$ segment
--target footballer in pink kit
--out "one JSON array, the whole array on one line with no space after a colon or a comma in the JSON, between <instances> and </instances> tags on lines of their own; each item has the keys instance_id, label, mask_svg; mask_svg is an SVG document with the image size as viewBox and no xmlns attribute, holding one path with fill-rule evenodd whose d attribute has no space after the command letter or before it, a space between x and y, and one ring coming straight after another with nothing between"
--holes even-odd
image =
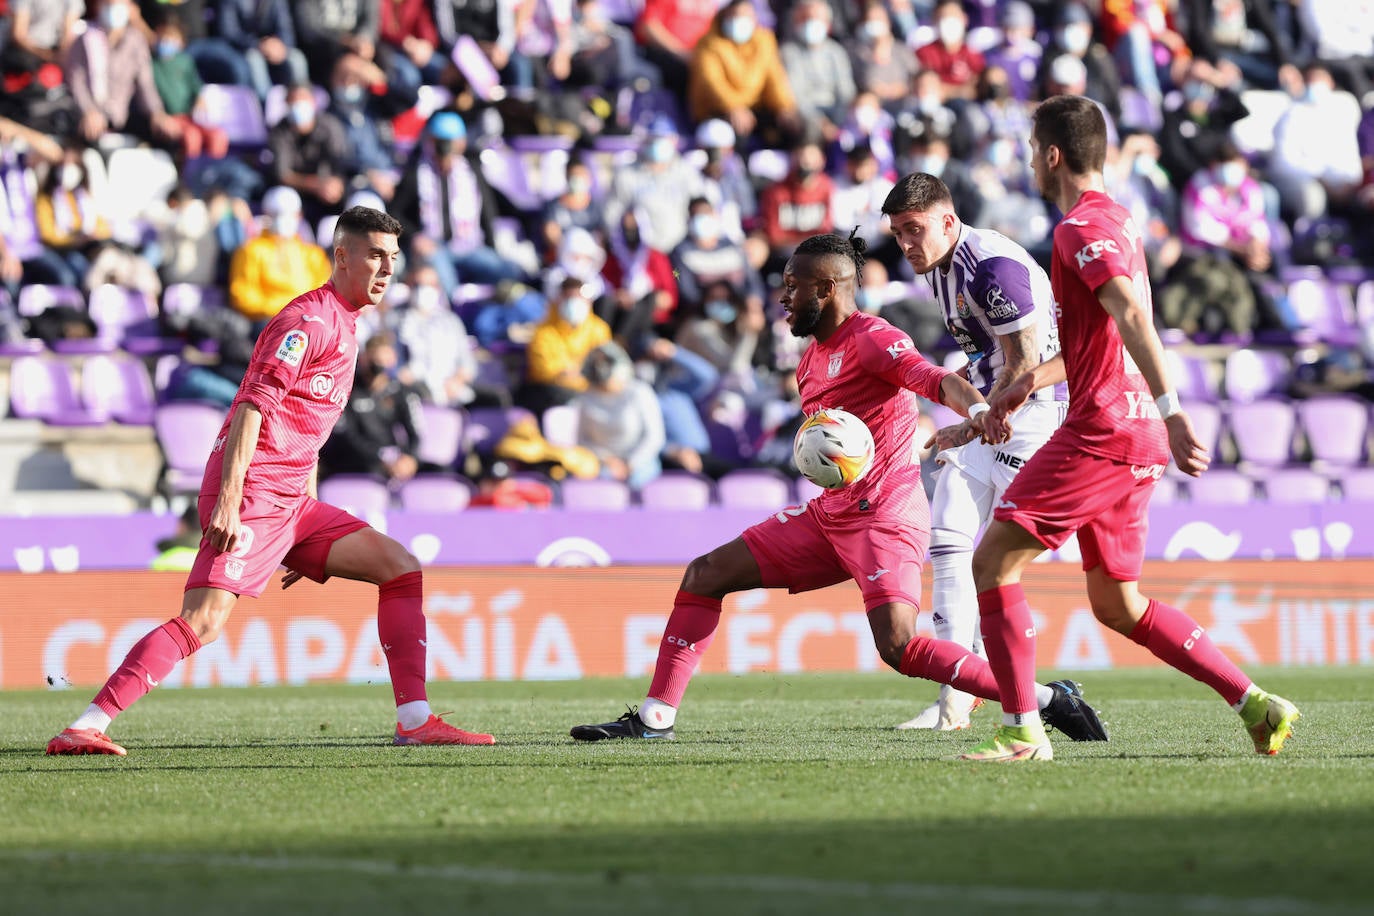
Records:
<instances>
[{"instance_id":1,"label":"footballer in pink kit","mask_svg":"<svg viewBox=\"0 0 1374 916\"><path fill-rule=\"evenodd\" d=\"M1020 580L1024 568L1046 549L1057 548L1076 532L1091 606L1098 620L1149 650L1162 661L1213 688L1240 715L1258 753L1278 754L1300 713L1292 703L1261 690L1217 648L1200 624L1180 610L1143 596L1138 587L1144 557L1148 502L1171 456L1182 471L1197 477L1210 461L1167 377L1162 346L1154 329L1151 297L1140 235L1129 213L1106 195L1101 174L1107 146L1105 122L1096 103L1078 96L1056 96L1039 105L1033 118L1032 164L1041 192L1066 215L1054 231L1051 283L1059 309L1060 355L1025 372L992 399L991 419L996 420L1020 407L1033 392L1067 380L1070 404L1064 423L1033 456L1006 490L974 555L974 570L985 648L1002 697L1003 721L993 736L964 755L969 760L1003 762L1052 759L1053 752L1035 708L1035 628Z\"/></svg>"},{"instance_id":2,"label":"footballer in pink kit","mask_svg":"<svg viewBox=\"0 0 1374 916\"><path fill-rule=\"evenodd\" d=\"M422 606L422 574L417 560L397 542L344 511L314 498L317 456L351 394L357 353L356 322L359 310L382 300L398 257L399 222L379 210L354 206L339 217L334 239L334 265L330 282L291 301L267 324L258 339L245 376L207 462L198 507L204 536L186 585L181 613L137 642L83 714L47 744L47 754L126 754L105 732L112 720L166 677L177 663L219 636L239 596L260 596L280 564L287 566L283 589L305 577L321 583L332 576L371 582L379 586L378 629L398 708L394 744L493 744L493 736L459 730L432 713L425 693L426 627Z\"/></svg>"},{"instance_id":3,"label":"footballer in pink kit","mask_svg":"<svg viewBox=\"0 0 1374 916\"><path fill-rule=\"evenodd\" d=\"M643 704L615 721L571 728L572 738L585 741L619 738L674 738L676 714L689 681L718 626L725 594L761 587L806 591L853 579L859 586L881 659L903 675L950 683L985 699L997 695L987 662L956 643L916 636L915 625L921 597L921 571L929 541L929 509L920 476L917 396L942 403L975 421L978 432L1000 442L1009 432L1003 421L984 428L987 411L980 392L963 378L929 362L914 347L910 338L881 318L863 313L854 302L866 247L861 239L821 234L799 244L784 273L781 301L794 336L814 336L797 369L804 413L840 407L862 419L872 432L876 453L868 473L847 487L826 491L802 506L785 509L743 532L742 536L692 561L685 571L660 647L654 676ZM1051 725L1063 699L1048 688L1040 690Z\"/></svg>"}]
</instances>

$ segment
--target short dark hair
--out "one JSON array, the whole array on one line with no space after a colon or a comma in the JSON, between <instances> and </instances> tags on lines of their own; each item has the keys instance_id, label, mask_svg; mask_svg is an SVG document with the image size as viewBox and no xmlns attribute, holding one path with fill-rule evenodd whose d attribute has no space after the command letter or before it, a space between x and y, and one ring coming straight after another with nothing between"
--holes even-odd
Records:
<instances>
[{"instance_id":1,"label":"short dark hair","mask_svg":"<svg viewBox=\"0 0 1374 916\"><path fill-rule=\"evenodd\" d=\"M916 172L903 177L894 186L887 196L882 206L882 213L889 216L911 211L925 212L942 203L954 204L950 189L939 177L923 172Z\"/></svg>"},{"instance_id":2,"label":"short dark hair","mask_svg":"<svg viewBox=\"0 0 1374 916\"><path fill-rule=\"evenodd\" d=\"M335 229L336 241L344 235L362 236L376 232L398 236L402 234L402 227L398 220L384 212L371 207L355 206L345 211L338 219Z\"/></svg>"},{"instance_id":3,"label":"short dark hair","mask_svg":"<svg viewBox=\"0 0 1374 916\"><path fill-rule=\"evenodd\" d=\"M824 234L809 237L800 243L795 250L794 255L821 258L829 256L837 256L847 258L853 263L856 273L856 283L862 281L862 274L865 261L864 254L867 250L867 242L862 238L857 236L858 226L846 237L836 234Z\"/></svg>"},{"instance_id":4,"label":"short dark hair","mask_svg":"<svg viewBox=\"0 0 1374 916\"><path fill-rule=\"evenodd\" d=\"M1104 168L1107 145L1107 132L1105 118L1096 102L1082 96L1058 95L1045 100L1037 107L1033 116L1033 134L1043 150L1051 146L1058 147L1068 170L1077 176L1100 171Z\"/></svg>"}]
</instances>

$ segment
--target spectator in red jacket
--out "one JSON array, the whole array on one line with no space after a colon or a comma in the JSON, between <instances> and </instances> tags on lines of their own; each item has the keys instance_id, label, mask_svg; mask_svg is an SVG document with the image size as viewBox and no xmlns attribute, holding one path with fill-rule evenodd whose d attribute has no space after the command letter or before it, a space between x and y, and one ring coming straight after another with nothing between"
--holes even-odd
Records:
<instances>
[{"instance_id":1,"label":"spectator in red jacket","mask_svg":"<svg viewBox=\"0 0 1374 916\"><path fill-rule=\"evenodd\" d=\"M796 245L809 236L834 231L831 203L834 182L824 173L825 155L819 143L807 140L793 151L790 171L785 179L764 189L760 201L760 212L764 236L769 246L773 263L790 257Z\"/></svg>"},{"instance_id":2,"label":"spectator in red jacket","mask_svg":"<svg viewBox=\"0 0 1374 916\"><path fill-rule=\"evenodd\" d=\"M678 305L678 289L672 265L666 254L650 247L642 237L637 212L626 209L610 237L610 254L601 271L609 293L597 302L598 313L611 326L614 336L632 352L636 352L646 341L652 327L663 324L672 316Z\"/></svg>"},{"instance_id":3,"label":"spectator in red jacket","mask_svg":"<svg viewBox=\"0 0 1374 916\"><path fill-rule=\"evenodd\" d=\"M985 66L984 57L966 44L967 16L961 3L956 0L944 0L935 8L934 17L937 40L916 50L917 58L922 67L938 72L947 88L947 97L969 99L974 97L977 80Z\"/></svg>"},{"instance_id":4,"label":"spectator in red jacket","mask_svg":"<svg viewBox=\"0 0 1374 916\"><path fill-rule=\"evenodd\" d=\"M438 50L441 41L431 12L429 0L392 0L380 5L379 40L394 49L396 53L391 62L391 67L400 74L403 82L413 85L430 85L438 83L446 63L445 57Z\"/></svg>"},{"instance_id":5,"label":"spectator in red jacket","mask_svg":"<svg viewBox=\"0 0 1374 916\"><path fill-rule=\"evenodd\" d=\"M659 67L663 75L663 85L683 89L688 83L688 66L697 43L709 30L719 5L713 0L645 0L644 7L636 24L636 35L649 61Z\"/></svg>"}]
</instances>

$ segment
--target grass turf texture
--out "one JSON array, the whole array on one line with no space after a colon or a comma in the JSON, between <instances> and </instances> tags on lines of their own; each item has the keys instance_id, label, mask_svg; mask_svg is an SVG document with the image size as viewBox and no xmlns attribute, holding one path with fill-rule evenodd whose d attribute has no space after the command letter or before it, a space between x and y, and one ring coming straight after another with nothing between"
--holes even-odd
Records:
<instances>
[{"instance_id":1,"label":"grass turf texture","mask_svg":"<svg viewBox=\"0 0 1374 916\"><path fill-rule=\"evenodd\" d=\"M896 911L1056 913L1367 913L1374 875L1368 862L1374 811L1374 681L1368 668L1265 670L1260 683L1298 702L1304 714L1296 736L1278 758L1257 757L1235 715L1203 687L1170 672L1138 670L1082 675L1086 690L1113 729L1110 744L1057 742L1051 764L976 765L950 760L989 732L997 716L985 708L968 733L936 734L892 730L932 698L935 688L888 675L702 676L692 685L676 742L572 743L570 725L614 718L645 681L436 684L436 708L457 708L454 723L497 733L495 748L393 748L386 686L162 691L144 700L114 729L129 758L44 758L42 745L86 703L87 691L0 693L0 911L18 913L527 913L888 913Z\"/></svg>"}]
</instances>

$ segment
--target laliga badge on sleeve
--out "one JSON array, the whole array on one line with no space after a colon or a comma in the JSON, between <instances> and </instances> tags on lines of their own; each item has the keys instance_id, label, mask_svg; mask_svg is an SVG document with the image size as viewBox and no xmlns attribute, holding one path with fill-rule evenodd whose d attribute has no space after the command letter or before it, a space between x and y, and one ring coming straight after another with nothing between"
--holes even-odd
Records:
<instances>
[{"instance_id":1,"label":"laliga badge on sleeve","mask_svg":"<svg viewBox=\"0 0 1374 916\"><path fill-rule=\"evenodd\" d=\"M292 330L283 338L275 354L277 359L292 366L299 366L308 346L308 336L300 330Z\"/></svg>"}]
</instances>

